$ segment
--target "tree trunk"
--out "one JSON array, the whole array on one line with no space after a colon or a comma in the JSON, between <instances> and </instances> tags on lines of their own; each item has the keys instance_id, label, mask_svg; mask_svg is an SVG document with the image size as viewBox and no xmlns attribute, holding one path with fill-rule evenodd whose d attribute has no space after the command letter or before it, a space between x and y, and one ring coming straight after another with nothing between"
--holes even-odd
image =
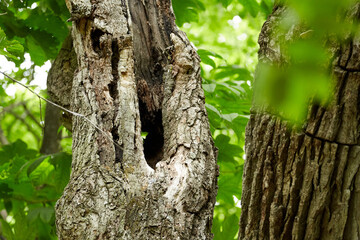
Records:
<instances>
[{"instance_id":1,"label":"tree trunk","mask_svg":"<svg viewBox=\"0 0 360 240\"><path fill-rule=\"evenodd\" d=\"M179 31L175 24L170 0L130 0L82 1L72 0L67 2L73 23L72 33L78 64L72 86L72 110L86 116L92 123L81 117L73 116L73 158L71 179L56 207L56 222L59 239L212 239L211 228L216 194L216 178L217 174L216 153L211 136L204 103L204 95L201 85L199 58L183 32ZM149 132L143 144L141 132ZM97 129L94 124L102 130Z\"/></svg>"},{"instance_id":2,"label":"tree trunk","mask_svg":"<svg viewBox=\"0 0 360 240\"><path fill-rule=\"evenodd\" d=\"M70 97L72 80L74 75L74 72L77 66L75 52L72 46L72 39L70 34L65 40L57 57L52 64L51 68L48 75L47 82L48 99L68 109L70 108ZM50 104L46 105L44 135L40 152L44 154L51 154L60 151L60 147L61 133L57 132L62 123L66 127L71 130L71 117L68 113L64 113L57 107Z\"/></svg>"},{"instance_id":3,"label":"tree trunk","mask_svg":"<svg viewBox=\"0 0 360 240\"><path fill-rule=\"evenodd\" d=\"M273 115L265 112L264 108L254 106L246 131L246 148L247 158L245 165L243 180L242 211L240 222L239 239L322 239L326 240L337 239L360 239L360 149L359 144L360 138L360 98L359 94L360 88L360 44L359 37L350 36L341 44L331 45L335 59L332 66L332 72L336 82L333 99L327 107L311 105L306 124L301 130L290 127L286 122ZM265 23L259 38L260 49L259 54L259 63L267 62L275 63L284 59L279 47L279 39L274 32L274 26L280 21L287 8L278 6ZM359 3L349 13L348 20L359 16ZM292 31L285 35L292 41L295 37L296 31L292 27Z\"/></svg>"},{"instance_id":4,"label":"tree trunk","mask_svg":"<svg viewBox=\"0 0 360 240\"><path fill-rule=\"evenodd\" d=\"M61 114L60 110L56 107L50 104L46 104L45 116L45 120L44 133L42 144L40 149L40 153L45 154L50 154L59 152L61 147L60 144L61 137L61 133L58 132L59 127L61 126L61 122L60 120Z\"/></svg>"}]
</instances>

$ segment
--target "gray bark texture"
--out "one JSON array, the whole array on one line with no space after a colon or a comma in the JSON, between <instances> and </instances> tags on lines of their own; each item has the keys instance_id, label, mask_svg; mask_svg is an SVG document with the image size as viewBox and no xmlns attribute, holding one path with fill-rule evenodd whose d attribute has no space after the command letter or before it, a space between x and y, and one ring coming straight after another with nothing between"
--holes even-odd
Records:
<instances>
[{"instance_id":1,"label":"gray bark texture","mask_svg":"<svg viewBox=\"0 0 360 240\"><path fill-rule=\"evenodd\" d=\"M217 186L216 182L218 171L216 163L216 153L210 131L204 103L204 95L201 85L199 57L183 32L176 28L170 0L71 0L67 2L73 24L72 33L78 66L72 82L71 109L84 115L103 131L100 131L92 124L77 116L72 116L73 148L73 158L71 178L56 206L56 219L58 239L212 239L211 229ZM145 140L141 136L141 132L149 132Z\"/></svg>"},{"instance_id":2,"label":"gray bark texture","mask_svg":"<svg viewBox=\"0 0 360 240\"><path fill-rule=\"evenodd\" d=\"M332 41L330 36L326 43L333 55L334 60L330 69L336 82L332 100L326 107L314 104L310 104L307 120L303 127L299 130L292 127L286 122L271 114L262 106L253 106L251 117L246 130L246 159L243 178L242 211L240 222L239 239L272 239L276 240L297 239L322 239L326 240L345 239L351 240L360 239L360 145L360 39L358 34L349 34L343 42ZM281 41L292 41L308 30L300 27L295 27L281 37L277 34L275 26L286 16L287 9L283 7L276 7L273 13L264 24L259 39L260 48L259 55L259 63L284 63L286 57L279 46ZM356 4L348 13L346 18L349 22L360 17L359 4ZM256 78L255 80L255 98L256 96Z\"/></svg>"}]
</instances>

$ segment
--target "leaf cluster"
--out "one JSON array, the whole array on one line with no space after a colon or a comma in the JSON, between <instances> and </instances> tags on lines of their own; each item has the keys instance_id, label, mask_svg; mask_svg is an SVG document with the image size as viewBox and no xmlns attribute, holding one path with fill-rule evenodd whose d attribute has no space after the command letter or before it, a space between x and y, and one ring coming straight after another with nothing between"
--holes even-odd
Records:
<instances>
[{"instance_id":1,"label":"leaf cluster","mask_svg":"<svg viewBox=\"0 0 360 240\"><path fill-rule=\"evenodd\" d=\"M28 148L26 143L20 140L18 140L8 145L4 145L0 150L0 208L6 210L6 217L1 219L2 229L2 235L8 239L56 239L55 234L55 227L54 206L57 200L61 195L64 188L69 180L71 165L71 155L64 153L60 153L52 155L42 156L35 150Z\"/></svg>"},{"instance_id":2,"label":"leaf cluster","mask_svg":"<svg viewBox=\"0 0 360 240\"><path fill-rule=\"evenodd\" d=\"M64 1L50 0L27 0L23 1L19 0L5 0L0 2L0 30L0 51L5 48L7 53L1 52L1 54L6 56L10 60L14 61L18 65L24 60L24 56L20 53L24 51L30 54L32 60L35 64L40 66L46 61L50 59L54 59L57 55L61 45L69 31L69 26L65 21L70 17ZM2 31L13 45L6 43L1 44ZM14 60L14 56L19 58Z\"/></svg>"}]
</instances>

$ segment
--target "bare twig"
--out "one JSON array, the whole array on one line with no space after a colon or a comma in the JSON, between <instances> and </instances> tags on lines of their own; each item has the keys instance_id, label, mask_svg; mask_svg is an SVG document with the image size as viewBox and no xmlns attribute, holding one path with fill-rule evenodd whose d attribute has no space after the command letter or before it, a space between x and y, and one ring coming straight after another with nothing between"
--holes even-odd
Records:
<instances>
[{"instance_id":1,"label":"bare twig","mask_svg":"<svg viewBox=\"0 0 360 240\"><path fill-rule=\"evenodd\" d=\"M7 12L3 13L0 13L0 16L5 15L7 15Z\"/></svg>"},{"instance_id":2,"label":"bare twig","mask_svg":"<svg viewBox=\"0 0 360 240\"><path fill-rule=\"evenodd\" d=\"M67 109L45 98L40 95L33 90L31 88L24 84L19 81L18 81L7 74L1 71L0 72L1 74L10 79L14 82L20 85L28 90L34 94L39 98L52 105L58 108L75 116L82 118L89 123L96 129L99 131L107 138L118 147L121 149L123 149L123 147L113 140L111 136L110 136L96 124L84 115Z\"/></svg>"}]
</instances>

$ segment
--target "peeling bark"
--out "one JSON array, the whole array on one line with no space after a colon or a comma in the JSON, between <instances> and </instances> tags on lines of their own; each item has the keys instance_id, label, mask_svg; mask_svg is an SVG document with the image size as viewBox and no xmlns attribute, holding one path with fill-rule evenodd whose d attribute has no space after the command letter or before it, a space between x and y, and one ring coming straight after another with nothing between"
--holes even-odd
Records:
<instances>
[{"instance_id":1,"label":"peeling bark","mask_svg":"<svg viewBox=\"0 0 360 240\"><path fill-rule=\"evenodd\" d=\"M239 239L342 239L360 239L359 181L360 177L360 110L359 106L360 98L360 52L358 36L349 35L342 44L330 44L335 59L332 66L332 73L336 81L333 101L327 106L311 105L307 121L304 127L300 130L293 129L285 122L258 106L254 106L246 131L246 148L247 158L245 165L243 180L242 211L240 222ZM286 7L277 7L264 25L259 38L260 49L259 54L259 62L278 63L284 61L284 56L279 47L279 39L272 32L275 26L281 19ZM355 19L359 17L359 3L349 12L348 19ZM290 42L298 32L294 31L286 35Z\"/></svg>"},{"instance_id":2,"label":"peeling bark","mask_svg":"<svg viewBox=\"0 0 360 240\"><path fill-rule=\"evenodd\" d=\"M56 207L56 222L59 239L211 239L212 218L216 194L216 178L217 174L216 153L211 136L204 103L204 95L201 85L199 57L184 34L176 27L170 1L166 0L126 1L81 1L73 0L67 2L73 21L72 33L78 65L73 81L71 100L72 110L85 115L100 127L104 132L99 132L92 125L80 118L73 116L73 161L70 181ZM144 142L141 136L142 131L149 132Z\"/></svg>"}]
</instances>

